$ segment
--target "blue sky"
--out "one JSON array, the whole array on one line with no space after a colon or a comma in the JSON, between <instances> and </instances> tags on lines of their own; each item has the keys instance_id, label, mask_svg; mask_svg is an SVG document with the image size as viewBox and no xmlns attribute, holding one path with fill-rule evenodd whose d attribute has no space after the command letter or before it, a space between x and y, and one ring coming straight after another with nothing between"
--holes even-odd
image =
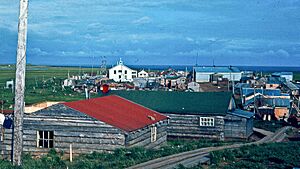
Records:
<instances>
[{"instance_id":1,"label":"blue sky","mask_svg":"<svg viewBox=\"0 0 300 169\"><path fill-rule=\"evenodd\" d=\"M33 64L55 64L74 65L99 64L104 56L109 64L114 64L121 56L125 63L132 65L137 64L184 64L193 65L196 61L201 65L211 65L214 59L216 65L291 66L300 66L300 0L191 0L75 0L30 0L29 8L27 62ZM19 0L0 0L0 63L15 63L16 53Z\"/></svg>"}]
</instances>

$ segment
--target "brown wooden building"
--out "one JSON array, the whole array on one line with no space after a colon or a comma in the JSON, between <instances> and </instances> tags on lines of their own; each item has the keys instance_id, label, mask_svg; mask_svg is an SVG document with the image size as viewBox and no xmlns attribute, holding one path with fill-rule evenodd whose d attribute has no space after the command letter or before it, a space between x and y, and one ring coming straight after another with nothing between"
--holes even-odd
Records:
<instances>
[{"instance_id":1,"label":"brown wooden building","mask_svg":"<svg viewBox=\"0 0 300 169\"><path fill-rule=\"evenodd\" d=\"M168 134L168 138L180 137L183 138L202 138L217 139L221 140L225 139L234 138L247 139L252 134L253 124L253 118L254 114L250 112L246 112L238 109L236 109L236 105L231 93L229 92L177 92L155 91L111 91L107 94L115 94L142 105L157 111L169 117ZM239 129L239 132L234 131Z\"/></svg>"},{"instance_id":2,"label":"brown wooden building","mask_svg":"<svg viewBox=\"0 0 300 169\"><path fill-rule=\"evenodd\" d=\"M72 144L73 154L90 153L94 151L103 152L110 152L117 148L123 148L127 147L140 146L148 148L153 148L158 147L166 142L167 136L167 129L168 119L166 116L127 100L118 96L107 96L107 97L57 104L30 114L25 114L24 118L23 133L23 152L38 156L48 152L50 147L60 151L64 151L67 155ZM12 129L5 129L0 144L2 157L9 158L10 154L12 140Z\"/></svg>"}]
</instances>

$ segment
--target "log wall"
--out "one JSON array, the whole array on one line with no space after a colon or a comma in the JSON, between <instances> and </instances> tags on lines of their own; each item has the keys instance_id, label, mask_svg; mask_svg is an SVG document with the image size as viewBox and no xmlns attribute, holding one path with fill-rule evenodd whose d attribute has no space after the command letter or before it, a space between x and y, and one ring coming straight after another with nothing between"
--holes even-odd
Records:
<instances>
[{"instance_id":1,"label":"log wall","mask_svg":"<svg viewBox=\"0 0 300 169\"><path fill-rule=\"evenodd\" d=\"M58 151L63 151L66 155L69 153L70 145L72 143L73 154L90 153L94 151L103 152L111 152L115 149L125 147L125 136L123 131L105 123L97 120L78 112L69 109L68 112L45 112L36 114L24 115L23 134L23 149L24 153L29 153L35 156L39 156L48 153L49 148L39 148L37 145L37 131L54 131L54 148ZM1 145L1 155L5 158L10 158L12 141L12 129L6 129L4 133L4 139Z\"/></svg>"},{"instance_id":2,"label":"log wall","mask_svg":"<svg viewBox=\"0 0 300 169\"><path fill-rule=\"evenodd\" d=\"M225 132L225 138L230 138L247 139L253 132L253 118L248 119L237 116L232 116L234 115L227 114L224 120L225 120L225 129L224 134Z\"/></svg>"},{"instance_id":3,"label":"log wall","mask_svg":"<svg viewBox=\"0 0 300 169\"><path fill-rule=\"evenodd\" d=\"M25 114L23 126L23 152L32 154L34 156L40 156L48 153L50 149L48 148L40 148L37 143L38 131L53 131L54 135L54 148L59 152L63 151L67 157L69 154L71 143L72 145L72 150L74 155L91 153L95 151L100 152L111 152L118 148L121 148L139 146L149 148L156 148L164 144L167 139L167 120L158 122L159 123L154 124L157 128L157 138L155 142L151 142L150 130L150 126L131 132L127 132L105 123L79 112L61 105L55 105L32 114ZM2 158L10 159L12 144L12 129L5 129L3 133L4 137L3 141L0 141L1 154Z\"/></svg>"},{"instance_id":4,"label":"log wall","mask_svg":"<svg viewBox=\"0 0 300 169\"><path fill-rule=\"evenodd\" d=\"M224 138L224 116L199 115L175 114L167 113L163 114L170 117L168 129L168 137L171 138L178 138L176 137L185 138L205 138L223 140ZM200 126L200 125L199 121L200 117L213 117L214 119L214 126Z\"/></svg>"},{"instance_id":5,"label":"log wall","mask_svg":"<svg viewBox=\"0 0 300 169\"><path fill-rule=\"evenodd\" d=\"M151 142L151 128L152 127L148 126L142 129L138 130L134 132L128 133L125 138L126 140L126 147L133 147L138 146L148 148L157 148L166 143L167 139L167 130L168 120L167 120L156 123L155 125L157 128L157 133L156 140L155 142Z\"/></svg>"}]
</instances>

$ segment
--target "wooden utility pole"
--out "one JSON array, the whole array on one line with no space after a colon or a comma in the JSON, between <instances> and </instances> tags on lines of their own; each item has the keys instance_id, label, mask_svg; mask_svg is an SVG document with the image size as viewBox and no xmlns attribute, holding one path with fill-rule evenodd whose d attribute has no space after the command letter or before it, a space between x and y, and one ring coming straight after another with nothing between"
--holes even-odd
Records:
<instances>
[{"instance_id":1,"label":"wooden utility pole","mask_svg":"<svg viewBox=\"0 0 300 169\"><path fill-rule=\"evenodd\" d=\"M20 0L20 11L19 15L18 36L17 58L16 69L16 77L15 94L14 117L14 129L12 159L14 165L20 166L22 163L22 159L21 159L23 148L23 125L24 103L25 80L26 62L26 52L27 32L27 28L28 6L28 0Z\"/></svg>"}]
</instances>

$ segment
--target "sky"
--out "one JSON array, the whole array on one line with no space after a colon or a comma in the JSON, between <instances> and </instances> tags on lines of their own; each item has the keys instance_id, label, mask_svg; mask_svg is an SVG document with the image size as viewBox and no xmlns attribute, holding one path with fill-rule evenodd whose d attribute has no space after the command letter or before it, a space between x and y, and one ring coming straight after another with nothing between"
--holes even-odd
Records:
<instances>
[{"instance_id":1,"label":"sky","mask_svg":"<svg viewBox=\"0 0 300 169\"><path fill-rule=\"evenodd\" d=\"M106 60L108 64L115 64L120 57L127 65L195 65L213 65L260 66L300 66L300 0L159 0L53 0L49 1L41 0L30 0L29 6L27 54L27 62L32 64L43 65L100 65L102 60ZM19 0L0 0L0 64L15 63L16 58L18 17L19 13Z\"/></svg>"}]
</instances>

